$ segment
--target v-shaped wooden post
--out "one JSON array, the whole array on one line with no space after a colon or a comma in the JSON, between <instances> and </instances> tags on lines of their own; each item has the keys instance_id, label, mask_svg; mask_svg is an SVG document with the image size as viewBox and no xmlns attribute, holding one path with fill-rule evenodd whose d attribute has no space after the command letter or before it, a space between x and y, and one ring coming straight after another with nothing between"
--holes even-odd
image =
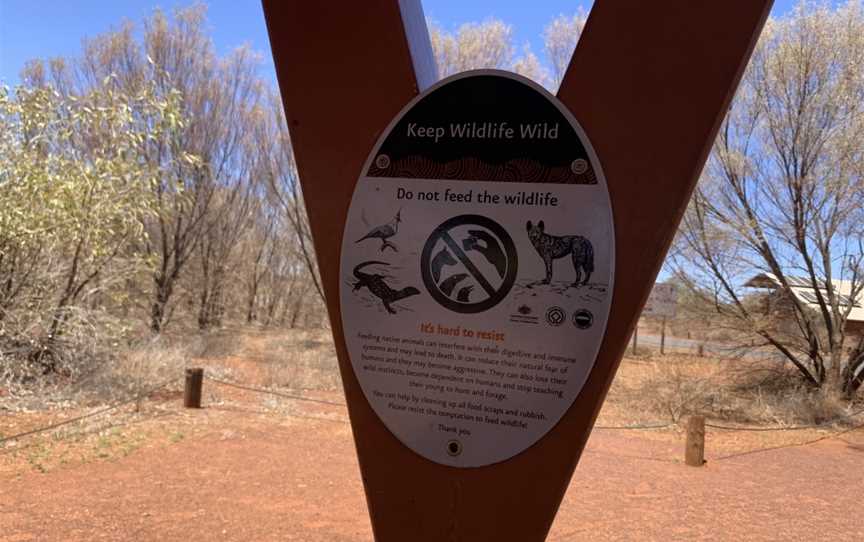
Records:
<instances>
[{"instance_id":1,"label":"v-shaped wooden post","mask_svg":"<svg viewBox=\"0 0 864 542\"><path fill-rule=\"evenodd\" d=\"M418 92L435 81L431 49L418 0L370 0L336 3L263 0L281 90L320 267L366 494L376 540L389 542L494 541L544 541L624 351L626 343L652 285L771 6L772 0L725 2L596 0L558 95L586 130L605 172L614 216L617 277L606 335L589 381L557 426L533 446L509 460L487 467L464 469L443 466L424 459L399 442L382 423L364 397L346 352L339 307L339 254L346 215L353 190L368 153L388 123Z\"/></svg>"}]
</instances>

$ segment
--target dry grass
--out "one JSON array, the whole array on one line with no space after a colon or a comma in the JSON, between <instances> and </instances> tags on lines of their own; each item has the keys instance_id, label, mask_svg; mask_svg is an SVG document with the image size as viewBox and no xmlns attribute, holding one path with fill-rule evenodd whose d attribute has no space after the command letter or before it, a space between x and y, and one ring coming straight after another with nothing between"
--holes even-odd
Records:
<instances>
[{"instance_id":1,"label":"dry grass","mask_svg":"<svg viewBox=\"0 0 864 542\"><path fill-rule=\"evenodd\" d=\"M769 361L750 361L739 359L720 359L683 354L660 355L656 350L641 346L634 358L629 351L619 370L604 408L604 419L617 423L635 423L676 422L691 414L703 414L713 419L732 423L772 425L789 425L822 423L850 413L850 405L803 386L794 372ZM266 360L264 377L266 385L285 389L337 391L342 390L335 353L328 331L306 330L265 336L262 350Z\"/></svg>"},{"instance_id":2,"label":"dry grass","mask_svg":"<svg viewBox=\"0 0 864 542\"><path fill-rule=\"evenodd\" d=\"M15 405L29 408L8 408L17 415L0 416L0 437L15 434L94 411L175 377L177 384L139 404L127 404L120 409L0 447L0 472L5 467L46 472L63 464L118 459L144 446L167 445L213 428L200 420L202 415L217 420L227 412L252 412L257 415L284 414L345 421L343 410L209 383L205 387L207 409L187 419L179 404L183 370L187 364L206 367L206 374L245 385L340 402L341 381L329 330L272 331L245 329L210 334L187 340L178 338L145 343L117 355L115 362L88 376L67 391L65 404L33 398L12 398ZM791 372L778 370L775 364L705 358L688 355L661 355L645 350L637 357L623 360L598 422L602 426L626 426L678 421L692 414L706 414L714 423L782 426L820 423L848 412L849 405L826 399L817 392L803 388ZM712 449L728 451L764 446L766 438L781 445L801 436L799 432L750 433L727 441L723 435L712 435ZM645 438L664 440L676 439L674 430L639 433ZM0 398L0 413L4 408L6 398Z\"/></svg>"},{"instance_id":3,"label":"dry grass","mask_svg":"<svg viewBox=\"0 0 864 542\"><path fill-rule=\"evenodd\" d=\"M722 408L723 398L723 387L720 383L721 378L717 366L705 363L704 358L692 358L688 356L671 355L661 356L657 355L637 360L625 358L610 392L608 401L635 413L643 413L642 417L648 416L656 420L677 422L681 417L696 413L704 413Z\"/></svg>"},{"instance_id":4,"label":"dry grass","mask_svg":"<svg viewBox=\"0 0 864 542\"><path fill-rule=\"evenodd\" d=\"M701 414L713 419L732 423L787 426L826 423L850 413L852 404L805 386L793 370L778 366L776 362L735 359L730 360L672 354L635 360L625 358L610 392L608 400L612 407L654 418L676 422L684 416Z\"/></svg>"},{"instance_id":5,"label":"dry grass","mask_svg":"<svg viewBox=\"0 0 864 542\"><path fill-rule=\"evenodd\" d=\"M97 390L106 395L138 396L145 393L168 382L176 383L182 378L184 370L195 351L197 345L167 344L162 341L152 341L139 347L126 352L107 368ZM105 388L111 388L107 394Z\"/></svg>"},{"instance_id":6,"label":"dry grass","mask_svg":"<svg viewBox=\"0 0 864 542\"><path fill-rule=\"evenodd\" d=\"M848 401L819 389L815 389L805 384L794 370L767 363L741 362L730 385L731 405L732 411L745 421L768 423L824 424L849 414L853 405Z\"/></svg>"},{"instance_id":7,"label":"dry grass","mask_svg":"<svg viewBox=\"0 0 864 542\"><path fill-rule=\"evenodd\" d=\"M688 415L699 414L730 423L784 425L822 423L850 413L850 405L803 386L794 372L769 361L751 361L739 359L720 359L684 354L661 355L655 350L641 346L636 357L628 356L621 365L604 408L604 418L627 423L670 421L675 422ZM256 352L262 367L263 384L270 387L297 390L341 391L341 384L335 352L329 330L297 330L261 336Z\"/></svg>"},{"instance_id":8,"label":"dry grass","mask_svg":"<svg viewBox=\"0 0 864 542\"><path fill-rule=\"evenodd\" d=\"M330 391L341 390L341 382L335 350L330 332L325 330L299 330L275 336L268 337L264 346L269 359L265 376L265 383L270 386L302 390L317 390Z\"/></svg>"},{"instance_id":9,"label":"dry grass","mask_svg":"<svg viewBox=\"0 0 864 542\"><path fill-rule=\"evenodd\" d=\"M186 344L170 344L163 340L151 340L136 346L116 350L110 359L94 362L73 376L60 379L35 379L23 385L10 386L0 396L0 410L7 410L15 412L66 409L81 406L103 405L144 395L158 388L177 389L183 385L181 381L185 367L200 347L196 341Z\"/></svg>"},{"instance_id":10,"label":"dry grass","mask_svg":"<svg viewBox=\"0 0 864 542\"><path fill-rule=\"evenodd\" d=\"M196 343L193 349L195 357L207 359L218 359L225 358L236 355L242 351L244 344L244 337L249 334L250 330L240 328L236 329L232 328L227 328L215 331L194 335L194 343ZM181 336L174 339L175 342L188 340L187 336Z\"/></svg>"},{"instance_id":11,"label":"dry grass","mask_svg":"<svg viewBox=\"0 0 864 542\"><path fill-rule=\"evenodd\" d=\"M178 337L145 342L114 355L112 363L105 363L50 393L38 389L0 397L0 410L20 412L102 405L140 395L172 379L174 383L168 389L175 393L182 388L183 369L190 364L206 366L208 374L245 384L283 390L341 392L341 380L330 332L326 330L296 330L277 332L235 328L185 339ZM803 386L794 372L767 361L726 360L680 354L659 355L656 351L642 347L635 358L629 355L622 363L602 412L603 423L620 424L675 422L691 414L703 414L716 421L748 424L791 425L824 423L850 412L850 405Z\"/></svg>"}]
</instances>

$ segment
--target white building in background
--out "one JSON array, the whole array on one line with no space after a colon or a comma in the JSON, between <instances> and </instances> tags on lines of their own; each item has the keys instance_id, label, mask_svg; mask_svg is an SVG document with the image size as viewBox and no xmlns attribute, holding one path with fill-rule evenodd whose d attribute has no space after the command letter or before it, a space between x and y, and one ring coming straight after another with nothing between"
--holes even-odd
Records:
<instances>
[{"instance_id":1,"label":"white building in background","mask_svg":"<svg viewBox=\"0 0 864 542\"><path fill-rule=\"evenodd\" d=\"M852 305L845 327L847 334L860 336L864 334L864 294L860 293L855 300L851 299L852 285L851 281L841 280L832 280L833 287L840 295L841 311ZM800 277L787 277L792 294L802 303L816 311L820 310L816 293L810 280ZM745 285L746 287L772 290L778 295L786 295L781 289L781 285L776 276L770 273L760 273L749 280Z\"/></svg>"}]
</instances>

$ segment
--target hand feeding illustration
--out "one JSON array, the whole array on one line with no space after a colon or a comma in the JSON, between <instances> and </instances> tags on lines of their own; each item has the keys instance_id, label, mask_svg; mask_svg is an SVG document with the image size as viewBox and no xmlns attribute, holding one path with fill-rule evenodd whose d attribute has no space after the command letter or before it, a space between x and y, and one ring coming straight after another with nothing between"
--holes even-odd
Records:
<instances>
[{"instance_id":1,"label":"hand feeding illustration","mask_svg":"<svg viewBox=\"0 0 864 542\"><path fill-rule=\"evenodd\" d=\"M507 258L501 246L492 234L486 231L476 229L467 231L470 236L463 240L463 249L466 251L476 251L483 255L495 268L500 277L504 277L507 267Z\"/></svg>"},{"instance_id":2,"label":"hand feeding illustration","mask_svg":"<svg viewBox=\"0 0 864 542\"><path fill-rule=\"evenodd\" d=\"M576 235L562 236L556 236L546 233L544 223L541 219L536 225L528 220L526 227L529 239L537 252L543 260L545 265L545 279L534 284L549 284L553 277L553 266L554 260L570 255L576 275L576 279L570 286L577 287L586 285L594 269L594 257L593 246L589 240L581 236Z\"/></svg>"},{"instance_id":3,"label":"hand feeding illustration","mask_svg":"<svg viewBox=\"0 0 864 542\"><path fill-rule=\"evenodd\" d=\"M496 221L481 215L459 215L447 219L431 232L423 248L420 261L420 270L424 286L433 299L444 307L457 313L472 314L488 310L505 299L516 281L518 265L518 256L515 245L507 230Z\"/></svg>"}]
</instances>

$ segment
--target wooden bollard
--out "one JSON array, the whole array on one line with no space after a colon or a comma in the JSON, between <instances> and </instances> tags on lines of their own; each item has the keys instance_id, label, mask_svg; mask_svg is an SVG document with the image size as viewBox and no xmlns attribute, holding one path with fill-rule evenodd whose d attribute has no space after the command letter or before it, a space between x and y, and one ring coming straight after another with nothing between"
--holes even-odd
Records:
<instances>
[{"instance_id":1,"label":"wooden bollard","mask_svg":"<svg viewBox=\"0 0 864 542\"><path fill-rule=\"evenodd\" d=\"M666 328L666 318L664 315L662 318L661 334L660 349L660 355L665 355L665 350Z\"/></svg>"},{"instance_id":2,"label":"wooden bollard","mask_svg":"<svg viewBox=\"0 0 864 542\"><path fill-rule=\"evenodd\" d=\"M704 344L699 344L697 348L697 351L698 357L704 357Z\"/></svg>"},{"instance_id":3,"label":"wooden bollard","mask_svg":"<svg viewBox=\"0 0 864 542\"><path fill-rule=\"evenodd\" d=\"M685 450L685 463L690 466L702 467L705 462L704 457L705 423L705 417L700 415L690 416L688 421Z\"/></svg>"},{"instance_id":4,"label":"wooden bollard","mask_svg":"<svg viewBox=\"0 0 864 542\"><path fill-rule=\"evenodd\" d=\"M184 404L184 408L201 408L201 404L203 377L203 368L187 368L185 373Z\"/></svg>"}]
</instances>

